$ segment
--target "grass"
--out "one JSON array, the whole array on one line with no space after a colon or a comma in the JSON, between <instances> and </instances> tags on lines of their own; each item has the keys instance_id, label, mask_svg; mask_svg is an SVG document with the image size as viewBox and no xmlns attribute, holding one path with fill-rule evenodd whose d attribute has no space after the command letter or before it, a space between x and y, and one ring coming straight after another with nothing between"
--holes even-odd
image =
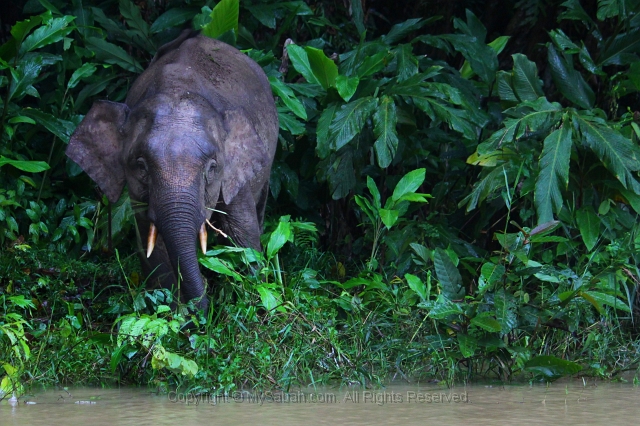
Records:
<instances>
[{"instance_id":1,"label":"grass","mask_svg":"<svg viewBox=\"0 0 640 426\"><path fill-rule=\"evenodd\" d=\"M240 261L240 252L218 247L218 258L233 269L235 275L205 273L211 285L212 308L206 318L181 304L171 310L172 296L161 290L146 291L140 281L135 256L103 256L77 260L50 251L19 247L3 251L0 260L4 273L0 293L4 301L0 324L9 324L11 314L24 319L24 339L31 353L27 356L17 350L13 341L0 333L0 351L3 364L14 367L13 377L24 387L34 384L125 384L148 385L164 389L177 386L208 393L224 393L240 388L288 390L302 385L356 384L376 387L390 380L453 382L490 378L505 381L536 378L525 366L537 354L560 354L583 365L585 374L611 378L638 365L638 343L622 324L601 322L580 333L547 326L529 334L519 328L500 337L486 335L473 356L464 356L458 335L463 324L454 318L442 321L432 317L402 278L385 279L370 270L358 274L358 286L350 286L335 256L320 252L303 239L305 247L287 246L274 257L253 269ZM269 310L258 287L270 282L278 304ZM32 306L19 306L10 299L21 294Z\"/></svg>"}]
</instances>

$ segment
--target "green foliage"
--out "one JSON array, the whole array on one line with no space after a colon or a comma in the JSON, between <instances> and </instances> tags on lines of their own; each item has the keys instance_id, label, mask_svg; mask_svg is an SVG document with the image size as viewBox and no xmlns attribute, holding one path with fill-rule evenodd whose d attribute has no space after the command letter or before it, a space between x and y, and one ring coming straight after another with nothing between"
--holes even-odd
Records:
<instances>
[{"instance_id":1,"label":"green foliage","mask_svg":"<svg viewBox=\"0 0 640 426\"><path fill-rule=\"evenodd\" d=\"M372 227L372 246L371 255L368 262L368 266L372 271L378 267L377 253L385 230L390 231L397 222L399 218L407 212L410 202L419 202L426 203L430 195L415 192L422 184L425 178L425 169L418 169L408 173L400 179L395 188L391 197L386 200L383 209L382 205L380 192L371 178L367 176L367 186L372 196L371 200L358 195L354 198L356 203L369 220Z\"/></svg>"},{"instance_id":2,"label":"green foliage","mask_svg":"<svg viewBox=\"0 0 640 426\"><path fill-rule=\"evenodd\" d=\"M539 222L546 223L553 220L552 210L560 211L562 207L563 201L561 190L567 188L569 177L569 168L571 148L571 127L567 124L553 132L545 138L539 165L540 169L538 180L536 182L535 198Z\"/></svg>"},{"instance_id":3,"label":"green foliage","mask_svg":"<svg viewBox=\"0 0 640 426\"><path fill-rule=\"evenodd\" d=\"M222 0L214 7L210 15L211 20L207 24L202 27L202 32L206 35L213 38L217 38L230 31L233 31L236 35L238 32L239 0Z\"/></svg>"},{"instance_id":4,"label":"green foliage","mask_svg":"<svg viewBox=\"0 0 640 426\"><path fill-rule=\"evenodd\" d=\"M517 374L549 380L587 368L589 373L609 377L634 362L634 303L637 291L640 201L637 99L640 88L640 38L637 2L599 1L593 5L575 0L562 2L558 21L544 18L544 2L515 2L504 9L523 20L515 25L525 37L536 22L547 51L519 50L524 43L518 31L489 39L500 27L487 30L479 18L480 2L463 2L470 9L446 22L440 17L403 19L401 11L381 18L365 2L267 1L118 2L29 3L33 14L12 26L10 39L0 47L0 168L0 302L0 361L4 368L1 392L20 392L28 376L50 381L110 381L199 386L202 391L229 392L239 383L279 387L333 382L369 384L382 381L387 373L442 379L494 376L506 381ZM275 97L280 121L280 138L271 178L271 195L262 252L218 245L200 259L213 293L210 317L181 305L164 291L145 291L128 255L117 258L125 264L104 267L99 253L118 243L123 254L134 250L135 227L130 224L134 209L125 193L113 206L63 153L70 136L95 98L123 101L133 79L146 67L159 46L175 38L190 20L192 27L239 47L266 71Z\"/></svg>"},{"instance_id":5,"label":"green foliage","mask_svg":"<svg viewBox=\"0 0 640 426\"><path fill-rule=\"evenodd\" d=\"M542 376L547 379L552 380L560 377L578 373L582 368L577 363L565 360L552 356L539 356L527 361L524 368L535 373L534 374Z\"/></svg>"},{"instance_id":6,"label":"green foliage","mask_svg":"<svg viewBox=\"0 0 640 426\"><path fill-rule=\"evenodd\" d=\"M25 334L25 326L29 328L29 324L22 314L16 311L35 307L32 301L25 299L23 295L12 296L0 295L0 303L3 309L0 315L0 348L2 348L2 354L0 357L0 362L6 374L1 376L0 385L0 400L9 396L23 393L23 384L20 378L24 372L24 364L29 361L31 354L28 340Z\"/></svg>"},{"instance_id":7,"label":"green foliage","mask_svg":"<svg viewBox=\"0 0 640 426\"><path fill-rule=\"evenodd\" d=\"M170 315L171 307L161 304L156 306L156 311L153 315L134 313L119 317L115 324L119 324L116 347L111 359L111 369L114 373L124 354L130 359L140 352L146 357L151 357L151 365L154 370L159 370L165 368L174 373L190 377L195 376L199 369L195 362L167 349L167 345L171 345L172 341L180 337L179 333L180 329L186 322L185 318L179 314Z\"/></svg>"}]
</instances>

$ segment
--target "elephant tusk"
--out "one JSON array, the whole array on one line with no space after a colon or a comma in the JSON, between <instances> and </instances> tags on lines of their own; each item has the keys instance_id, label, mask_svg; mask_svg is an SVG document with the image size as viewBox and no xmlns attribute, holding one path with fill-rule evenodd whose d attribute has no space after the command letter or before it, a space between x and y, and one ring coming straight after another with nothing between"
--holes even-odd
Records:
<instances>
[{"instance_id":1,"label":"elephant tusk","mask_svg":"<svg viewBox=\"0 0 640 426\"><path fill-rule=\"evenodd\" d=\"M146 255L148 259L152 253L154 249L157 237L157 229L153 222L152 223L151 221L148 235L147 250L147 251Z\"/></svg>"},{"instance_id":2,"label":"elephant tusk","mask_svg":"<svg viewBox=\"0 0 640 426\"><path fill-rule=\"evenodd\" d=\"M200 229L199 234L199 238L201 249L203 254L206 253L207 249L207 233L204 221Z\"/></svg>"}]
</instances>

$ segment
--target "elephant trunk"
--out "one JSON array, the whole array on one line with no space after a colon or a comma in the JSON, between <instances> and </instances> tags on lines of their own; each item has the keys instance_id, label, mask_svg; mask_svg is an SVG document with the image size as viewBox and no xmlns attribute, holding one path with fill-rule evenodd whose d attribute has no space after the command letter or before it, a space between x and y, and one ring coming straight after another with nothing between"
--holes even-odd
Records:
<instances>
[{"instance_id":1,"label":"elephant trunk","mask_svg":"<svg viewBox=\"0 0 640 426\"><path fill-rule=\"evenodd\" d=\"M202 202L192 195L192 191L182 188L178 191L162 191L162 197L154 202L154 214L150 217L162 237L172 264L175 276L179 282L180 292L185 301L200 297L198 307L206 310L209 304L205 294L204 283L200 271L197 257L196 244L198 237L198 233L205 219L204 213L201 209Z\"/></svg>"}]
</instances>

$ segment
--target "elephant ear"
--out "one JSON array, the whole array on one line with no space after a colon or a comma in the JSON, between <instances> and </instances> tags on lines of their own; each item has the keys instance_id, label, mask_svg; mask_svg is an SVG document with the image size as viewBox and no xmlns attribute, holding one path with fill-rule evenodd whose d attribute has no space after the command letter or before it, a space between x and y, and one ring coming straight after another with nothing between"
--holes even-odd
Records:
<instances>
[{"instance_id":1,"label":"elephant ear","mask_svg":"<svg viewBox=\"0 0 640 426\"><path fill-rule=\"evenodd\" d=\"M122 148L122 136L120 130L128 117L129 109L125 104L107 101L96 101L90 110L76 129L70 140L69 144L66 150L66 155L79 165L99 186L111 202L116 202L121 194L125 181L124 169L120 159Z\"/></svg>"},{"instance_id":2,"label":"elephant ear","mask_svg":"<svg viewBox=\"0 0 640 426\"><path fill-rule=\"evenodd\" d=\"M225 126L227 130L227 137L224 144L225 161L222 185L222 193L225 204L229 204L241 189L261 173L267 173L265 169L269 164L270 155L266 145L246 115L243 110L230 110L225 112Z\"/></svg>"}]
</instances>

